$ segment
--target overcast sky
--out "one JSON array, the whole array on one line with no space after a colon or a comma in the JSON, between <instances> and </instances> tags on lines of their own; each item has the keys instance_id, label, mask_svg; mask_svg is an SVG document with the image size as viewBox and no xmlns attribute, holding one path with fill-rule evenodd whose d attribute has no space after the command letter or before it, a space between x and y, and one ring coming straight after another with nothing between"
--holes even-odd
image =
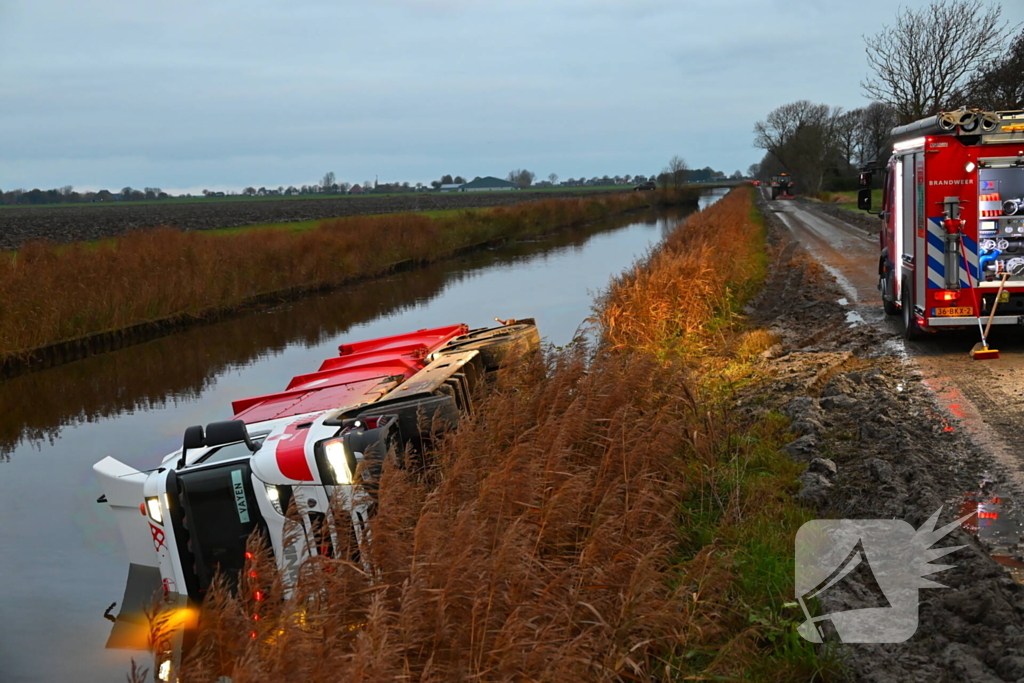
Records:
<instances>
[{"instance_id":1,"label":"overcast sky","mask_svg":"<svg viewBox=\"0 0 1024 683\"><path fill-rule=\"evenodd\" d=\"M565 177L655 173L676 153L692 167L710 166L729 173L761 159L752 145L752 124L776 106L801 98L852 108L865 103L858 84L867 75L862 36L893 20L897 4L891 0L523 0L500 2L457 0L288 0L233 2L221 0L0 0L0 189L70 186L86 189L156 186L171 191L310 184L332 170L340 181L428 181L444 174L504 176L512 167ZM1024 22L1024 2L1003 2L1005 18ZM927 1L904 0L904 6L922 7Z\"/></svg>"}]
</instances>

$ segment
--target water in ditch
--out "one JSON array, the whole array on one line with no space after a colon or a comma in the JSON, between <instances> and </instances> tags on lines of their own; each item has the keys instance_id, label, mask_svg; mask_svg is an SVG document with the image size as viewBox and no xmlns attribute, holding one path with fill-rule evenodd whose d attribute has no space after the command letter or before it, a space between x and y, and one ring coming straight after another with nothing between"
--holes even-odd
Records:
<instances>
[{"instance_id":1,"label":"water in ditch","mask_svg":"<svg viewBox=\"0 0 1024 683\"><path fill-rule=\"evenodd\" d=\"M335 355L340 343L460 322L476 327L492 325L493 318L535 318L546 341L559 346L571 341L589 315L596 294L676 225L686 212L670 211L662 213L632 214L540 240L472 253L451 261L225 320L131 347L5 381L0 384L0 575L7 580L0 606L0 681L11 683L46 680L123 680L132 658L147 663L147 652L104 648L112 626L103 613L121 598L129 564L109 507L95 503L100 491L90 467L108 454L143 470L180 445L184 427L231 417L231 400L283 389L293 375L315 370L323 359ZM706 207L725 193L712 190L700 202Z\"/></svg>"}]
</instances>

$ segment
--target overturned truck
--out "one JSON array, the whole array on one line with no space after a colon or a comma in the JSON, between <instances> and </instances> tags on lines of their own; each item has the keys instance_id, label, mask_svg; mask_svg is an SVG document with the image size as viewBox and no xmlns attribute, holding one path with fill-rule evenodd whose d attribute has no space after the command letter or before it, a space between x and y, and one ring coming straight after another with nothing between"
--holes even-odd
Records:
<instances>
[{"instance_id":1,"label":"overturned truck","mask_svg":"<svg viewBox=\"0 0 1024 683\"><path fill-rule=\"evenodd\" d=\"M477 387L511 355L531 352L539 348L539 334L532 318L474 330L460 324L339 346L339 355L323 362L318 371L294 377L284 391L233 402L233 419L185 429L182 448L166 456L155 470L139 471L109 456L93 466L104 492L99 501L111 506L126 544L133 572L158 576L165 604L188 608L200 604L218 573L234 583L245 566L249 539L256 533L265 539L287 585L293 584L304 560L355 543L356 548L368 540L368 522L374 511L376 484L387 452L395 453L404 468L406 455L422 457L438 435L457 426L461 416L472 412ZM158 677L167 673L170 661L158 662ZM304 533L288 533L298 521Z\"/></svg>"}]
</instances>

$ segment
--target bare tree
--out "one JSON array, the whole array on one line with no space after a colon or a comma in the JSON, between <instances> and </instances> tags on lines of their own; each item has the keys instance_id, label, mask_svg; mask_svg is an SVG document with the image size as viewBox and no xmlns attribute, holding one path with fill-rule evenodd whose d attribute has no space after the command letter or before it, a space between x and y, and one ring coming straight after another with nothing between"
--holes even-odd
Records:
<instances>
[{"instance_id":1,"label":"bare tree","mask_svg":"<svg viewBox=\"0 0 1024 683\"><path fill-rule=\"evenodd\" d=\"M891 131L898 123L899 117L894 107L888 104L880 102L874 102L862 109L861 120L859 126L859 137L860 163L867 164L874 162L884 162L891 151Z\"/></svg>"},{"instance_id":2,"label":"bare tree","mask_svg":"<svg viewBox=\"0 0 1024 683\"><path fill-rule=\"evenodd\" d=\"M881 32L871 37L864 36L868 63L875 77L862 82L861 86L867 96L892 105L905 121L912 121L958 105L950 100L964 84L968 74L980 68L989 54L1004 45L1009 33L1006 22L1001 20L1001 7L997 5L984 6L980 0L937 0L919 11L907 7L898 13L895 26L884 26Z\"/></svg>"},{"instance_id":3,"label":"bare tree","mask_svg":"<svg viewBox=\"0 0 1024 683\"><path fill-rule=\"evenodd\" d=\"M748 168L747 173L748 177L755 179L759 177L761 169L761 165L758 163L752 163Z\"/></svg>"},{"instance_id":4,"label":"bare tree","mask_svg":"<svg viewBox=\"0 0 1024 683\"><path fill-rule=\"evenodd\" d=\"M1020 32L1010 45L1006 53L998 56L984 64L971 78L966 85L961 95L961 101L969 106L998 111L1024 109L1024 32Z\"/></svg>"},{"instance_id":5,"label":"bare tree","mask_svg":"<svg viewBox=\"0 0 1024 683\"><path fill-rule=\"evenodd\" d=\"M859 108L836 114L835 120L835 141L836 147L847 167L853 166L860 155L860 145L862 138L860 128L864 109Z\"/></svg>"},{"instance_id":6,"label":"bare tree","mask_svg":"<svg viewBox=\"0 0 1024 683\"><path fill-rule=\"evenodd\" d=\"M332 186L336 183L336 178L334 172L326 172L321 181L321 186L324 192L328 192Z\"/></svg>"},{"instance_id":7,"label":"bare tree","mask_svg":"<svg viewBox=\"0 0 1024 683\"><path fill-rule=\"evenodd\" d=\"M512 182L514 182L522 189L530 187L535 177L536 177L534 173L528 170L522 169L516 169L509 172L507 179Z\"/></svg>"},{"instance_id":8,"label":"bare tree","mask_svg":"<svg viewBox=\"0 0 1024 683\"><path fill-rule=\"evenodd\" d=\"M766 150L784 168L795 175L795 182L803 189L815 192L820 189L825 170L837 153L836 135L837 121L842 115L842 109L803 100L781 106L769 113L765 120L755 123L755 146Z\"/></svg>"},{"instance_id":9,"label":"bare tree","mask_svg":"<svg viewBox=\"0 0 1024 683\"><path fill-rule=\"evenodd\" d=\"M558 180L558 175L555 173L551 173L547 176L548 180L552 185L556 185Z\"/></svg>"},{"instance_id":10,"label":"bare tree","mask_svg":"<svg viewBox=\"0 0 1024 683\"><path fill-rule=\"evenodd\" d=\"M684 183L686 179L686 174L688 167L684 159L678 155L674 155L670 160L667 169L670 181L674 187L678 187Z\"/></svg>"}]
</instances>

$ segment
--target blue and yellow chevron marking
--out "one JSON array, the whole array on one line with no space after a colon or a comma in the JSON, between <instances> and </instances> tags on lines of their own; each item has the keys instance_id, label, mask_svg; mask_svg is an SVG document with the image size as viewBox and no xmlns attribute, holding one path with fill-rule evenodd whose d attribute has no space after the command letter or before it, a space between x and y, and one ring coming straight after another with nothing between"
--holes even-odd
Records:
<instances>
[{"instance_id":1,"label":"blue and yellow chevron marking","mask_svg":"<svg viewBox=\"0 0 1024 683\"><path fill-rule=\"evenodd\" d=\"M946 231L941 224L942 218L928 218L927 251L927 278L929 288L945 288L944 243ZM965 265L970 268L970 273L973 284L978 282L978 246L976 241L964 234L963 241L964 248L961 259L960 287L969 287L966 276Z\"/></svg>"}]
</instances>

